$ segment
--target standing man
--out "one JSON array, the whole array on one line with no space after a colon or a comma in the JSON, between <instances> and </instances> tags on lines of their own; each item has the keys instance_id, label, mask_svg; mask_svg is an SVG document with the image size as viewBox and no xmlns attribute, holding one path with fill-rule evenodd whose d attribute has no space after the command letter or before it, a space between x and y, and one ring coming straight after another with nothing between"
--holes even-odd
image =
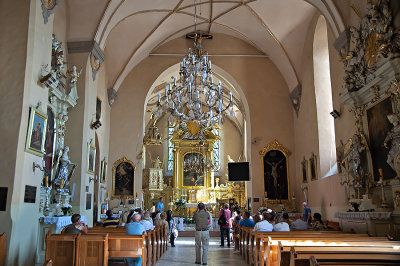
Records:
<instances>
[{"instance_id":1,"label":"standing man","mask_svg":"<svg viewBox=\"0 0 400 266\"><path fill-rule=\"evenodd\" d=\"M129 235L141 235L146 231L145 227L141 224L140 223L141 218L140 214L134 214L132 218L132 222L126 224L126 234ZM142 264L142 257L138 258L126 258L127 261L129 266L141 266Z\"/></svg>"},{"instance_id":2,"label":"standing man","mask_svg":"<svg viewBox=\"0 0 400 266\"><path fill-rule=\"evenodd\" d=\"M156 211L160 212L160 213L164 212L164 210L163 197L160 197L160 200L157 204Z\"/></svg>"},{"instance_id":3,"label":"standing man","mask_svg":"<svg viewBox=\"0 0 400 266\"><path fill-rule=\"evenodd\" d=\"M222 208L218 214L219 218L218 222L220 226L221 236L221 242L220 247L223 247L224 245L224 234L226 234L227 238L227 246L230 247L230 235L229 230L230 232L230 226L229 222L231 217L231 213L229 209L229 204L226 203L223 210ZM221 216L224 216L225 218L224 220ZM222 221L225 220L225 222Z\"/></svg>"},{"instance_id":4,"label":"standing man","mask_svg":"<svg viewBox=\"0 0 400 266\"><path fill-rule=\"evenodd\" d=\"M194 213L193 218L195 222L196 226L195 238L196 256L195 264L201 264L201 260L203 265L207 265L207 256L209 244L209 226L211 219L210 213L206 211L204 203L198 203L198 210ZM201 249L203 250L202 257L202 261L201 258Z\"/></svg>"},{"instance_id":5,"label":"standing man","mask_svg":"<svg viewBox=\"0 0 400 266\"><path fill-rule=\"evenodd\" d=\"M304 222L308 223L306 224L311 224L312 217L311 216L311 209L309 208L307 203L305 202L303 202L304 214L303 216Z\"/></svg>"}]
</instances>

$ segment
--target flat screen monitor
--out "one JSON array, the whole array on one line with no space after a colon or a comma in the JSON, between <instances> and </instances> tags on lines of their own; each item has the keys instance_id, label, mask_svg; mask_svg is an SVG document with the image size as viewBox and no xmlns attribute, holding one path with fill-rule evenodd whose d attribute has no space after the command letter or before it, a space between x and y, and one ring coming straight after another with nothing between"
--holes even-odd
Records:
<instances>
[{"instance_id":1,"label":"flat screen monitor","mask_svg":"<svg viewBox=\"0 0 400 266\"><path fill-rule=\"evenodd\" d=\"M228 177L229 181L250 181L249 164L249 162L229 162L228 165Z\"/></svg>"}]
</instances>

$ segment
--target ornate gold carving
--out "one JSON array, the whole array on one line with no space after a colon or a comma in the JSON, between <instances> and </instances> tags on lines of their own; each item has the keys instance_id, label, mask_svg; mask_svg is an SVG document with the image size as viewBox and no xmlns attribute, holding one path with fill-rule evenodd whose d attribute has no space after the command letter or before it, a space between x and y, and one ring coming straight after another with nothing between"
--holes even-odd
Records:
<instances>
[{"instance_id":1,"label":"ornate gold carving","mask_svg":"<svg viewBox=\"0 0 400 266\"><path fill-rule=\"evenodd\" d=\"M379 50L378 46L377 45L377 34L375 30L372 30L372 31L368 37L367 39L367 43L364 59L366 63L368 68L371 68L376 63Z\"/></svg>"},{"instance_id":2,"label":"ornate gold carving","mask_svg":"<svg viewBox=\"0 0 400 266\"><path fill-rule=\"evenodd\" d=\"M91 59L93 70L97 71L100 67L101 63L100 65L100 60L99 60L93 55L92 54Z\"/></svg>"},{"instance_id":3,"label":"ornate gold carving","mask_svg":"<svg viewBox=\"0 0 400 266\"><path fill-rule=\"evenodd\" d=\"M287 157L291 155L291 152L285 147L277 140L276 139L270 143L259 152L259 155L260 153L261 157L264 157L267 152L271 150L278 150L282 152Z\"/></svg>"},{"instance_id":4,"label":"ornate gold carving","mask_svg":"<svg viewBox=\"0 0 400 266\"><path fill-rule=\"evenodd\" d=\"M187 123L187 128L192 135L197 135L199 133L200 129L200 127L199 127L197 122L193 121Z\"/></svg>"}]
</instances>

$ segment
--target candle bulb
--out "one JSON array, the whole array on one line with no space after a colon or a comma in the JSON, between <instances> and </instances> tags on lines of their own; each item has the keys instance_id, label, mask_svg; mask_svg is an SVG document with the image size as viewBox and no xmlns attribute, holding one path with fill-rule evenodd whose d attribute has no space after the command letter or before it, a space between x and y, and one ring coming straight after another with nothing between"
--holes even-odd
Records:
<instances>
[{"instance_id":1,"label":"candle bulb","mask_svg":"<svg viewBox=\"0 0 400 266\"><path fill-rule=\"evenodd\" d=\"M49 185L48 181L48 177L46 174L45 179L45 186L48 187Z\"/></svg>"},{"instance_id":2,"label":"candle bulb","mask_svg":"<svg viewBox=\"0 0 400 266\"><path fill-rule=\"evenodd\" d=\"M380 175L380 176L379 180L382 181L383 179L383 170L380 168L379 167L378 171Z\"/></svg>"},{"instance_id":3,"label":"candle bulb","mask_svg":"<svg viewBox=\"0 0 400 266\"><path fill-rule=\"evenodd\" d=\"M107 192L106 198L109 198L109 192Z\"/></svg>"},{"instance_id":4,"label":"candle bulb","mask_svg":"<svg viewBox=\"0 0 400 266\"><path fill-rule=\"evenodd\" d=\"M61 190L64 186L64 179L61 179L60 188Z\"/></svg>"}]
</instances>

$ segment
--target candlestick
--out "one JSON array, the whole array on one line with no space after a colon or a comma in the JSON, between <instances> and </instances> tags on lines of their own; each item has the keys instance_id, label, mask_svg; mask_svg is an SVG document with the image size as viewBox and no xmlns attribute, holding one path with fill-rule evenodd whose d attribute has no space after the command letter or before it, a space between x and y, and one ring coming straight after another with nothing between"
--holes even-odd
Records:
<instances>
[{"instance_id":1,"label":"candlestick","mask_svg":"<svg viewBox=\"0 0 400 266\"><path fill-rule=\"evenodd\" d=\"M382 181L383 179L383 172L382 168L379 168L378 171L380 175L380 176L379 180Z\"/></svg>"},{"instance_id":2,"label":"candlestick","mask_svg":"<svg viewBox=\"0 0 400 266\"><path fill-rule=\"evenodd\" d=\"M48 181L48 177L46 174L45 179L45 186L48 187L49 186Z\"/></svg>"},{"instance_id":3,"label":"candlestick","mask_svg":"<svg viewBox=\"0 0 400 266\"><path fill-rule=\"evenodd\" d=\"M60 188L61 190L64 186L64 179L61 179Z\"/></svg>"}]
</instances>

